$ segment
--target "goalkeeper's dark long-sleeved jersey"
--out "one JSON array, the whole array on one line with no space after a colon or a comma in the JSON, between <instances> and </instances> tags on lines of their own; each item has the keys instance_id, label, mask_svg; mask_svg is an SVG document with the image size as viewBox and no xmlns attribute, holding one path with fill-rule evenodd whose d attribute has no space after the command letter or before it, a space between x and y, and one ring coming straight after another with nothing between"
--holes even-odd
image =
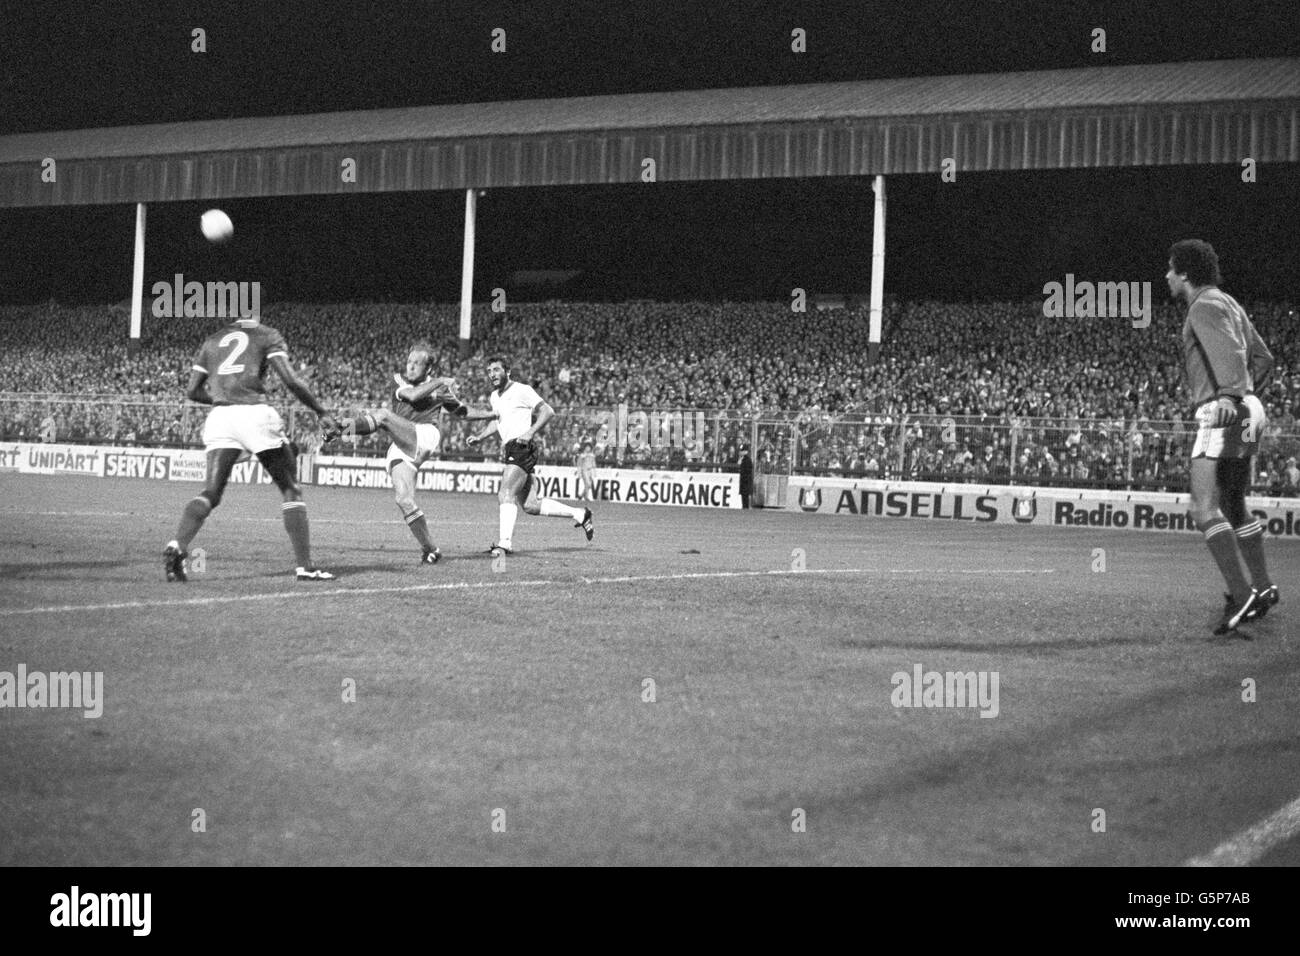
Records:
<instances>
[{"instance_id":1,"label":"goalkeeper's dark long-sleeved jersey","mask_svg":"<svg viewBox=\"0 0 1300 956\"><path fill-rule=\"evenodd\" d=\"M1210 287L1200 293L1190 305L1183 329L1184 354L1189 393L1194 407L1224 396L1239 398L1254 391L1271 369L1274 360L1244 310L1234 298L1218 288Z\"/></svg>"}]
</instances>

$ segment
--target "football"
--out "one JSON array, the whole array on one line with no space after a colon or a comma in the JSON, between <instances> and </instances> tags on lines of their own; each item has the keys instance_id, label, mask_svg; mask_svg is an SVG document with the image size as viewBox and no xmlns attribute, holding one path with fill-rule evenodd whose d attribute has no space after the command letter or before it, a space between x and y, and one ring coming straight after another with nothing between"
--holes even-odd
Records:
<instances>
[{"instance_id":1,"label":"football","mask_svg":"<svg viewBox=\"0 0 1300 956\"><path fill-rule=\"evenodd\" d=\"M228 241L233 235L234 230L233 223L228 215L219 209L212 209L205 212L201 218L201 231L208 240L214 243L220 243Z\"/></svg>"}]
</instances>

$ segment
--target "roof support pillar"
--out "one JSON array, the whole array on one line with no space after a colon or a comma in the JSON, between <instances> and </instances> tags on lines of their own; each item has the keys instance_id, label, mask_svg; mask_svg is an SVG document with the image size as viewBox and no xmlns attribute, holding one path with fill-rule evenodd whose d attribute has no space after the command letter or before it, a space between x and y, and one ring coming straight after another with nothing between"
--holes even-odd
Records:
<instances>
[{"instance_id":1,"label":"roof support pillar","mask_svg":"<svg viewBox=\"0 0 1300 956\"><path fill-rule=\"evenodd\" d=\"M874 196L874 221L872 251L868 348L868 361L873 364L877 361L881 342L883 300L883 286L885 255L885 229L886 199L885 176L876 174L873 186Z\"/></svg>"},{"instance_id":2,"label":"roof support pillar","mask_svg":"<svg viewBox=\"0 0 1300 956\"><path fill-rule=\"evenodd\" d=\"M134 253L130 326L128 344L128 357L134 358L139 353L142 324L145 245L146 231L146 204L141 202L136 204L136 218L134 244Z\"/></svg>"},{"instance_id":3,"label":"roof support pillar","mask_svg":"<svg viewBox=\"0 0 1300 956\"><path fill-rule=\"evenodd\" d=\"M462 360L471 353L472 325L471 313L472 307L476 210L476 192L474 188L468 188L466 194L462 272L460 322L458 348L458 355Z\"/></svg>"}]
</instances>

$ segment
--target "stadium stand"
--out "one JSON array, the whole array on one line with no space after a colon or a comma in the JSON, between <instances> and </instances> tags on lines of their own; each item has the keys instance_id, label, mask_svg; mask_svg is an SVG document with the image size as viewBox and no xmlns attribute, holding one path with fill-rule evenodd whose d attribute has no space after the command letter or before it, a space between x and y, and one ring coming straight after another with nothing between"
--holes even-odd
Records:
<instances>
[{"instance_id":1,"label":"stadium stand","mask_svg":"<svg viewBox=\"0 0 1300 956\"><path fill-rule=\"evenodd\" d=\"M709 425L701 436L687 426L684 443L618 455L601 443L598 460L651 467L734 464L751 443L758 471L1181 489L1191 435L1182 380L1178 311L1168 305L1156 308L1150 328L1136 331L1124 320L1047 319L1039 303L896 303L887 308L880 363L865 363L866 312L842 309L793 314L784 303L621 302L617 303L521 303L502 313L475 307L475 355L456 359L456 306L400 303L272 304L263 309L263 321L284 332L296 363L328 407L346 409L382 404L389 397L389 379L413 340L428 337L439 351L438 366L459 378L466 401L486 403L483 358L498 352L515 357L515 377L531 382L556 408L566 410L547 433L548 458L567 461L577 443L594 437L592 408L703 409ZM141 355L127 359L127 307L48 305L0 308L0 431L6 439L36 440L50 422L60 441L109 441L128 444L194 444L202 413L180 400L193 351L213 321L146 319ZM1247 307L1278 364L1262 396L1270 417L1257 488L1284 495L1300 494L1296 419L1300 412L1300 337L1292 305L1254 302ZM464 428L451 427L443 450L449 456L465 455ZM289 401L276 382L272 399Z\"/></svg>"}]
</instances>

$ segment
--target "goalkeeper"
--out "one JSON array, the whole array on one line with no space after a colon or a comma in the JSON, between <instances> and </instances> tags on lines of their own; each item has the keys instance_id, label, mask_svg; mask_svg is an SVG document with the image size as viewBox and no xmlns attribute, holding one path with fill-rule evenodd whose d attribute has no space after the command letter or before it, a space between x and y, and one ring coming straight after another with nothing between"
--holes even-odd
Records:
<instances>
[{"instance_id":1,"label":"goalkeeper","mask_svg":"<svg viewBox=\"0 0 1300 956\"><path fill-rule=\"evenodd\" d=\"M392 408L367 411L351 419L343 419L339 429L324 435L326 442L340 436L351 438L384 430L392 440L387 452L386 461L397 503L406 524L422 549L421 564L435 564L442 555L430 537L425 515L415 501L416 478L419 468L439 451L442 435L435 422L441 410L468 421L496 419L495 412L472 410L457 398L454 379L433 376L434 351L428 343L420 342L412 346L407 357L404 374L394 373L395 389Z\"/></svg>"}]
</instances>

